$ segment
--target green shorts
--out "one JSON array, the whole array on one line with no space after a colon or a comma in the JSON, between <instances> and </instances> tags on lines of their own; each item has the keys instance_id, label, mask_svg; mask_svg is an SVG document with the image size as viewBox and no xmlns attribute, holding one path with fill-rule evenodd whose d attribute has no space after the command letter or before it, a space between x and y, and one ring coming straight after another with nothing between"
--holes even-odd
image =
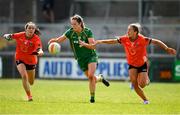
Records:
<instances>
[{"instance_id":1,"label":"green shorts","mask_svg":"<svg viewBox=\"0 0 180 115\"><path fill-rule=\"evenodd\" d=\"M97 64L98 60L98 57L96 56L92 56L90 57L78 60L78 64L81 70L85 72L87 69L88 71L88 64L91 63L96 62Z\"/></svg>"}]
</instances>

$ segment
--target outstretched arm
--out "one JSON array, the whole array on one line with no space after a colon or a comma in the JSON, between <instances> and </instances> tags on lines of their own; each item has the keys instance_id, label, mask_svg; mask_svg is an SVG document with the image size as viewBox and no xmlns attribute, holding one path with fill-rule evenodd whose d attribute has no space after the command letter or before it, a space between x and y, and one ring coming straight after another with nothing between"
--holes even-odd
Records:
<instances>
[{"instance_id":1,"label":"outstretched arm","mask_svg":"<svg viewBox=\"0 0 180 115\"><path fill-rule=\"evenodd\" d=\"M172 48L167 46L166 44L161 41L157 39L152 39L151 43L152 42L154 44L158 45L162 48L168 53L174 55L176 55L176 50Z\"/></svg>"},{"instance_id":2,"label":"outstretched arm","mask_svg":"<svg viewBox=\"0 0 180 115\"><path fill-rule=\"evenodd\" d=\"M104 44L102 43L107 44L114 44L118 43L118 40L116 39L108 39L104 40L96 40L96 44Z\"/></svg>"},{"instance_id":3,"label":"outstretched arm","mask_svg":"<svg viewBox=\"0 0 180 115\"><path fill-rule=\"evenodd\" d=\"M79 39L80 46L83 46L90 49L94 49L97 47L94 47L98 44L104 44L102 43L109 44L114 44L118 43L117 39L109 39L105 40L95 40L97 41L91 40L91 43L89 39L89 44L84 42L80 40Z\"/></svg>"},{"instance_id":4,"label":"outstretched arm","mask_svg":"<svg viewBox=\"0 0 180 115\"><path fill-rule=\"evenodd\" d=\"M53 42L57 42L60 43L66 40L66 37L67 36L63 35L57 38L51 38L48 43L49 44Z\"/></svg>"}]
</instances>

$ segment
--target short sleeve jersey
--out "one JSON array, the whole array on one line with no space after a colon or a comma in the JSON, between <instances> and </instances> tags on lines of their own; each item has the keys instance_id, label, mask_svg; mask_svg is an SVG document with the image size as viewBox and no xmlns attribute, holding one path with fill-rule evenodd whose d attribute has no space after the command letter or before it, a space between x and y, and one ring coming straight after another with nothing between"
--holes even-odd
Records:
<instances>
[{"instance_id":1,"label":"short sleeve jersey","mask_svg":"<svg viewBox=\"0 0 180 115\"><path fill-rule=\"evenodd\" d=\"M68 29L64 34L69 40L71 45L71 47L73 51L75 58L79 60L87 58L91 56L97 56L96 51L96 50L89 49L85 47L81 47L79 43L79 40L81 40L86 43L88 43L88 38L93 38L93 35L90 29L86 28L85 27L81 33L79 33L79 34L72 30L74 29L72 28Z\"/></svg>"},{"instance_id":2,"label":"short sleeve jersey","mask_svg":"<svg viewBox=\"0 0 180 115\"><path fill-rule=\"evenodd\" d=\"M129 37L127 35L121 36L118 38L118 42L123 45L124 48L126 53L126 56L128 64L133 66L138 67L142 66L147 60L147 54L146 47L150 44L151 40L151 39L148 38L143 36L144 35L138 34L138 38L135 41L131 42Z\"/></svg>"},{"instance_id":3,"label":"short sleeve jersey","mask_svg":"<svg viewBox=\"0 0 180 115\"><path fill-rule=\"evenodd\" d=\"M42 44L40 39L39 36L38 37L35 33L32 38L28 39L26 37L25 32L18 32L20 33L16 33L12 34L11 38L16 40L16 49L15 58L16 60L20 60L24 62L26 64L33 65L37 64L37 57L36 55L32 55L32 53L37 51L38 48L42 48Z\"/></svg>"}]
</instances>

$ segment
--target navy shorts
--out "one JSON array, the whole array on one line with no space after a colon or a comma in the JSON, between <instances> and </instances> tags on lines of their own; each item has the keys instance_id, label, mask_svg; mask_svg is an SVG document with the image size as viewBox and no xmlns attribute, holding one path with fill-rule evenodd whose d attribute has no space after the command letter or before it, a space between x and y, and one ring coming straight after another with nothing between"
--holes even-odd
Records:
<instances>
[{"instance_id":1,"label":"navy shorts","mask_svg":"<svg viewBox=\"0 0 180 115\"><path fill-rule=\"evenodd\" d=\"M16 65L18 65L22 63L25 65L27 71L28 70L32 70L36 68L36 65L32 65L26 64L22 61L20 60L16 60Z\"/></svg>"},{"instance_id":2,"label":"navy shorts","mask_svg":"<svg viewBox=\"0 0 180 115\"><path fill-rule=\"evenodd\" d=\"M147 72L148 70L147 71L148 67L147 69L147 63L145 62L142 66L138 67L137 67L130 65L129 64L129 69L132 69L133 68L138 70L138 73L143 72Z\"/></svg>"}]
</instances>

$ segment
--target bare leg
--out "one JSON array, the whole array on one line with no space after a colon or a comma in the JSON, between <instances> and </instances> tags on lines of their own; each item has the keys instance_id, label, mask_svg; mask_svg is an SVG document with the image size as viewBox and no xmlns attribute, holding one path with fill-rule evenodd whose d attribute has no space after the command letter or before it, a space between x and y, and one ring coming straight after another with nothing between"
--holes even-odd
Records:
<instances>
[{"instance_id":1,"label":"bare leg","mask_svg":"<svg viewBox=\"0 0 180 115\"><path fill-rule=\"evenodd\" d=\"M96 66L98 64L94 63L90 63L89 65L88 63L88 69L85 73L89 80L89 88L91 96L91 101L90 99L91 103L93 103L95 102L94 98L95 96L96 82L96 76L93 74L95 74Z\"/></svg>"},{"instance_id":2,"label":"bare leg","mask_svg":"<svg viewBox=\"0 0 180 115\"><path fill-rule=\"evenodd\" d=\"M17 64L17 68L22 78L22 81L23 87L28 97L28 98L32 97L29 84L28 81L28 76L25 65L22 63L18 65Z\"/></svg>"},{"instance_id":3,"label":"bare leg","mask_svg":"<svg viewBox=\"0 0 180 115\"><path fill-rule=\"evenodd\" d=\"M149 85L149 78L147 72L142 72L140 73L139 73L138 78L137 82L138 80L138 85L142 88L144 88L148 83Z\"/></svg>"},{"instance_id":4,"label":"bare leg","mask_svg":"<svg viewBox=\"0 0 180 115\"><path fill-rule=\"evenodd\" d=\"M141 98L141 99L145 101L146 99L147 101L147 99L142 89L141 87L140 89L140 87L137 80L138 78L138 74L137 69L133 69L133 68L129 70L130 79L134 87L134 89L136 92Z\"/></svg>"},{"instance_id":5,"label":"bare leg","mask_svg":"<svg viewBox=\"0 0 180 115\"><path fill-rule=\"evenodd\" d=\"M33 85L34 84L35 74L35 69L31 70L27 70L28 76L28 80L30 85Z\"/></svg>"},{"instance_id":6,"label":"bare leg","mask_svg":"<svg viewBox=\"0 0 180 115\"><path fill-rule=\"evenodd\" d=\"M134 84L133 82L134 88L134 89L139 96L140 96L143 101L147 100L147 99L142 89L142 88L139 87L138 83L136 83Z\"/></svg>"}]
</instances>

